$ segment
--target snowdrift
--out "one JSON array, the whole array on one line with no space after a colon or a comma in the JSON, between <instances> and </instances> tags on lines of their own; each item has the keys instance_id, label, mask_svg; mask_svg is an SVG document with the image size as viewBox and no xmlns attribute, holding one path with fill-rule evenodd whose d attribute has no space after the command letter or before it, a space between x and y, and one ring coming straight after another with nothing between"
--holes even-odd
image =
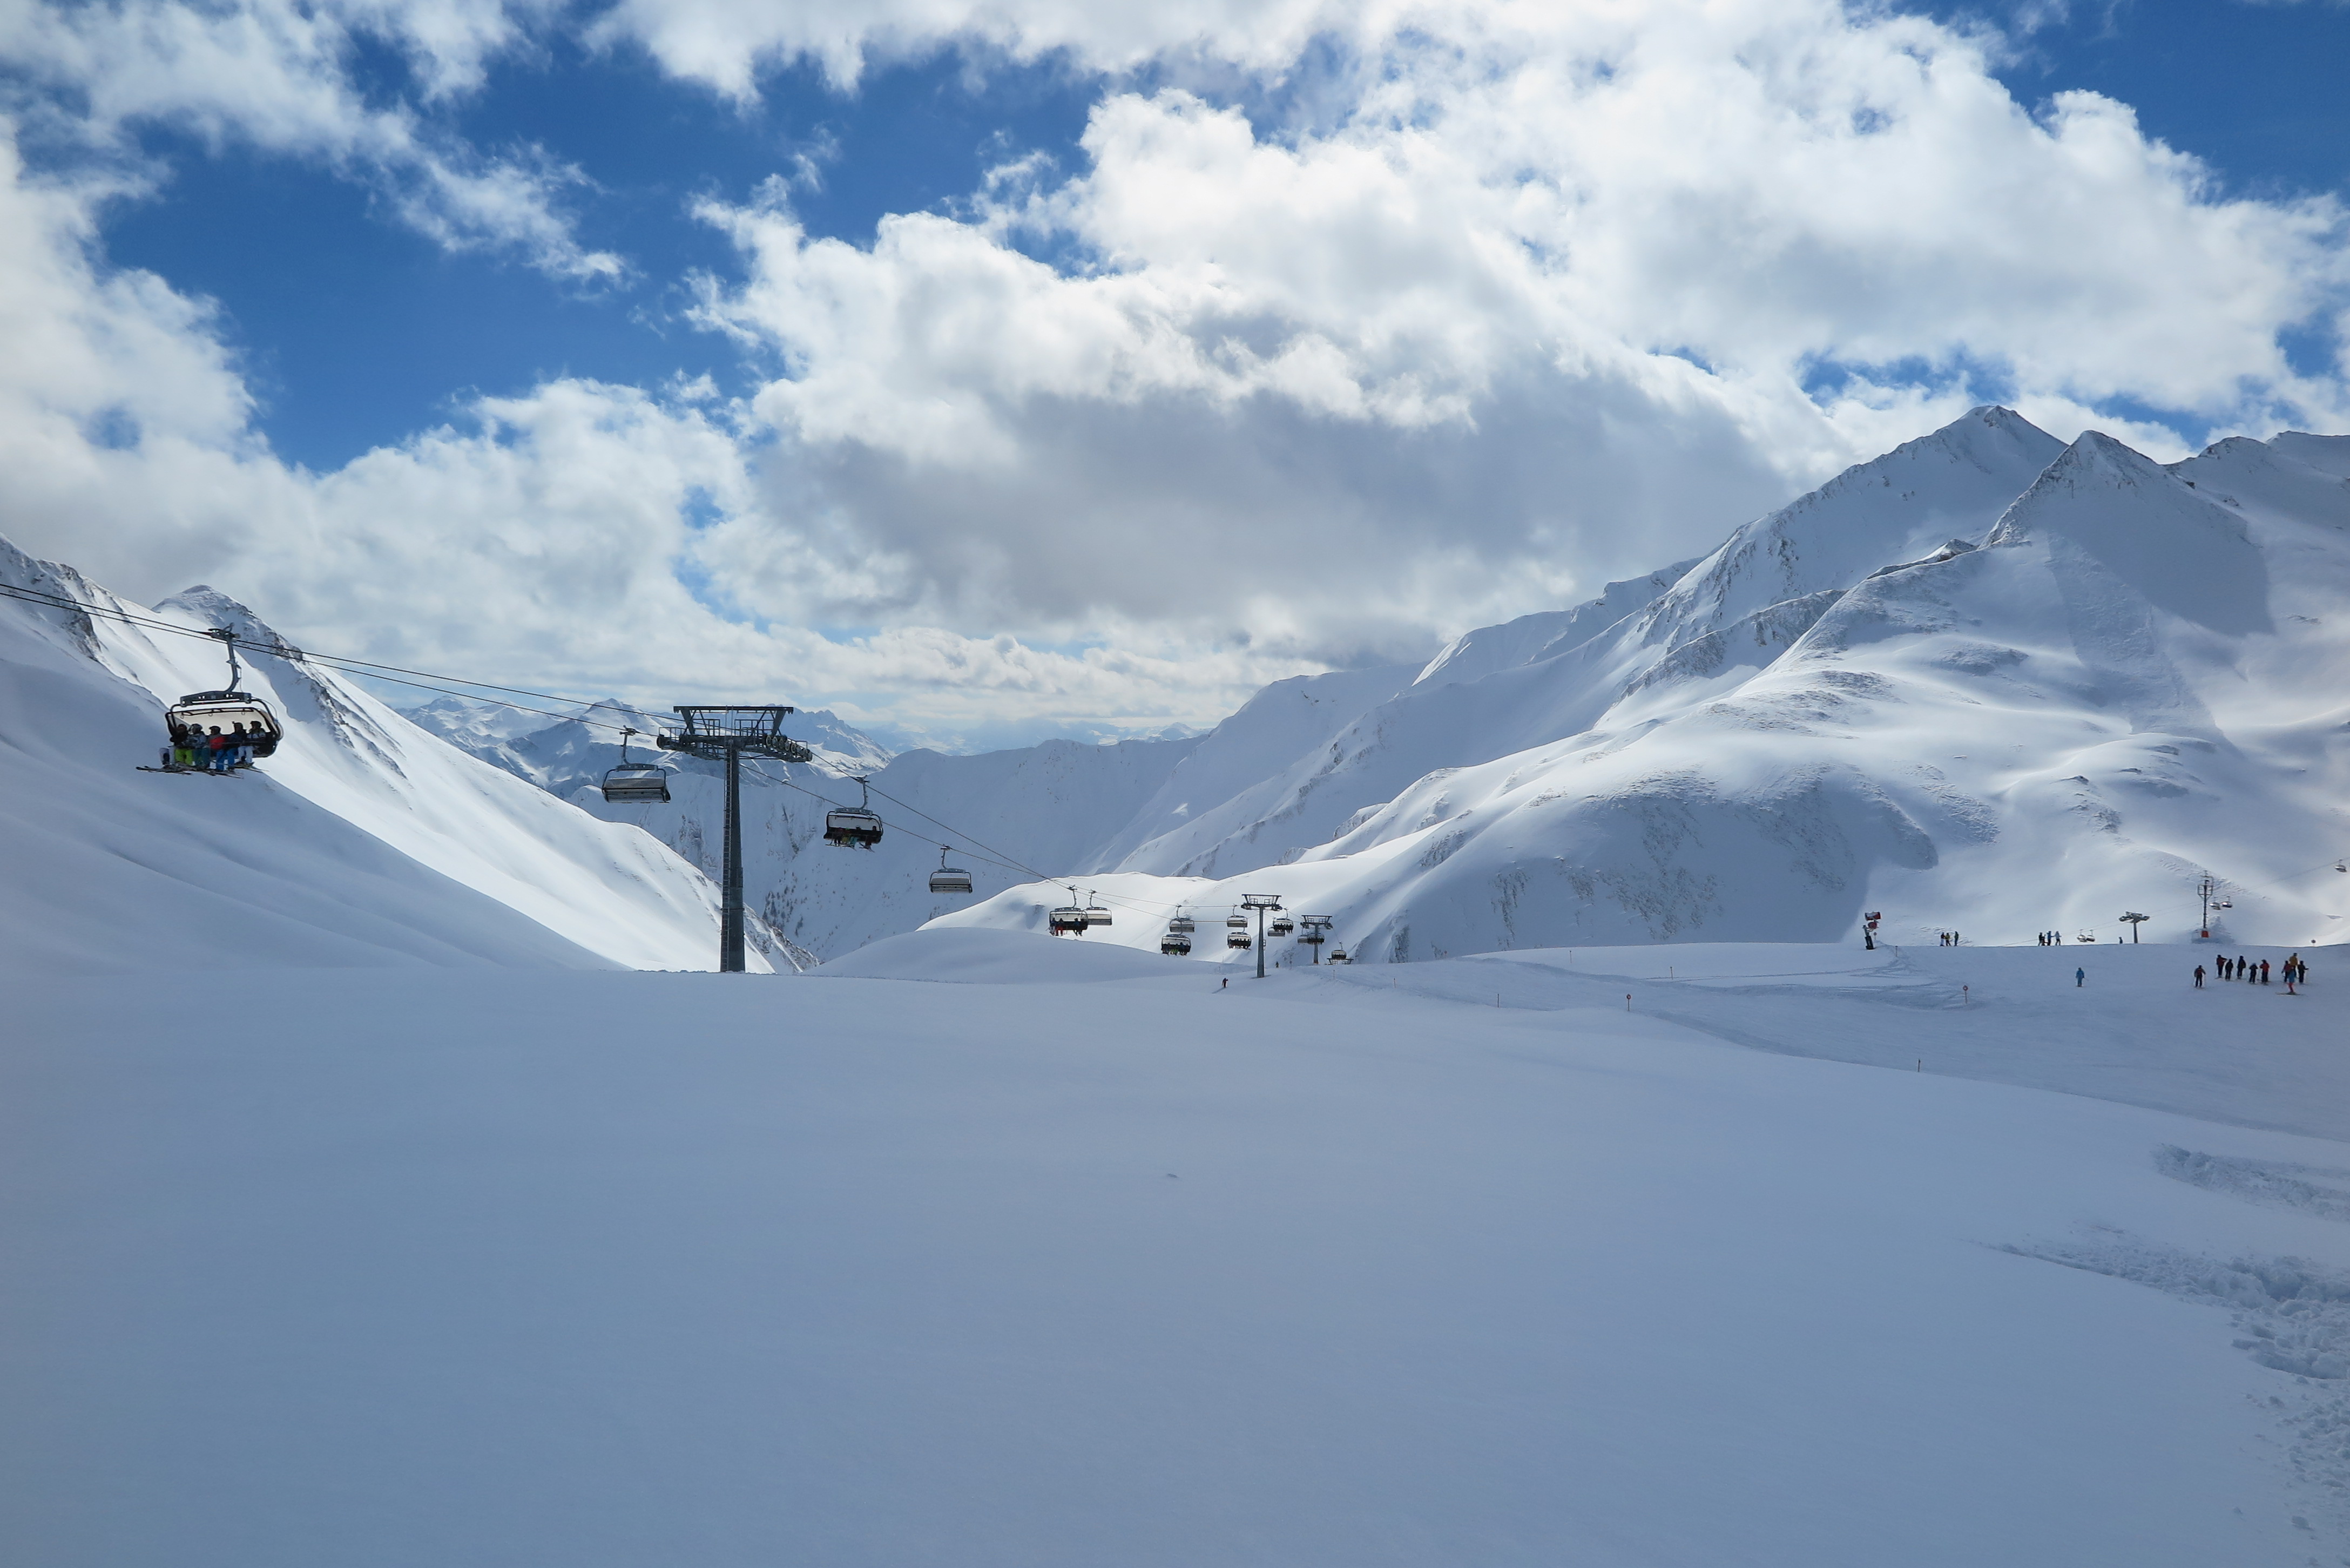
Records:
<instances>
[{"instance_id":1,"label":"snowdrift","mask_svg":"<svg viewBox=\"0 0 2350 1568\"><path fill-rule=\"evenodd\" d=\"M226 778L137 772L158 759L163 706L184 692L217 688L226 674L215 645L23 601L0 599L0 752L11 785L0 797L3 965L20 973L126 969L178 970L421 962L680 969L715 967L716 895L699 873L634 828L600 822L423 732L338 675L270 656L249 659L242 685L270 701L288 731L276 755L252 773ZM264 644L284 646L272 630L234 601L200 588L142 613L189 628L221 625ZM130 607L68 568L35 561L0 541L0 581L111 607Z\"/></svg>"}]
</instances>

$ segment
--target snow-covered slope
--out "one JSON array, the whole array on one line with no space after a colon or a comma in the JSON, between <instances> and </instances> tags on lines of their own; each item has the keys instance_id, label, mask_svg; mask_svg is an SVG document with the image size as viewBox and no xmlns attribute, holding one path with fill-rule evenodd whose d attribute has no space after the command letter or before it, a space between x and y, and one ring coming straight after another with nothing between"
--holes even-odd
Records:
<instances>
[{"instance_id":1,"label":"snow-covered slope","mask_svg":"<svg viewBox=\"0 0 2350 1568\"><path fill-rule=\"evenodd\" d=\"M1585 606L1465 633L1401 690L1323 732L1304 732L1257 787L1208 817L1209 831L1167 825L1109 861L1121 869L1198 876L1279 862L1337 837L1422 778L1440 770L1471 766L1587 731L1633 693L1659 684L1685 689L1691 675L1731 682L1783 651L1840 592L1886 564L1924 556L1956 535L1980 536L2059 452L2062 445L2005 410L1981 410L1931 435L1911 442L1739 529L1711 556L1608 587Z\"/></svg>"},{"instance_id":2,"label":"snow-covered slope","mask_svg":"<svg viewBox=\"0 0 2350 1568\"><path fill-rule=\"evenodd\" d=\"M0 601L0 742L10 785L0 798L3 963L20 971L432 962L690 968L715 966L715 898L701 875L638 831L598 821L430 737L341 678L312 666L265 657L249 660L241 684L271 702L288 731L276 755L252 773L226 778L138 772L157 760L164 703L186 691L218 688L226 674L215 645L17 600ZM222 626L272 646L276 635L234 601L198 588L142 614L183 627ZM0 542L0 579L117 609L121 603L67 568L32 560Z\"/></svg>"},{"instance_id":3,"label":"snow-covered slope","mask_svg":"<svg viewBox=\"0 0 2350 1568\"><path fill-rule=\"evenodd\" d=\"M1151 869L1170 862L1205 875L1222 859L1230 864L1258 865L1278 856L1262 841L1269 827L1291 816L1310 787L1293 784L1298 758L1310 757L1361 713L1393 696L1412 676L1408 667L1388 666L1295 678L1269 685L1201 741L1128 823L1084 862L1087 869Z\"/></svg>"},{"instance_id":4,"label":"snow-covered slope","mask_svg":"<svg viewBox=\"0 0 2350 1568\"><path fill-rule=\"evenodd\" d=\"M2148 938L2180 940L2197 929L2203 875L2231 900L2220 934L2278 943L2343 940L2350 882L2332 867L2350 843L2350 740L2343 690L2350 660L2350 440L2299 435L2227 442L2169 470L2094 431L2065 449L2005 410L1983 410L1738 531L1724 546L1596 634L1468 680L1482 634L1466 639L1416 682L1331 735L1309 733L1290 765L1207 835L1149 836L1118 863L1125 871L1221 880L1172 882L1155 900L1218 907L1257 890L1336 916L1360 958L1400 960L1516 947L1662 940L1831 939L1854 935L1862 910L1881 908L1902 940L1952 928L1987 940L2029 942L2039 929L2114 931L2125 909L2149 913ZM1024 926L1035 891L954 917L960 922ZM1482 644L1513 653L1534 639L1494 636ZM1615 592L1614 609L1638 599L1653 580Z\"/></svg>"}]
</instances>

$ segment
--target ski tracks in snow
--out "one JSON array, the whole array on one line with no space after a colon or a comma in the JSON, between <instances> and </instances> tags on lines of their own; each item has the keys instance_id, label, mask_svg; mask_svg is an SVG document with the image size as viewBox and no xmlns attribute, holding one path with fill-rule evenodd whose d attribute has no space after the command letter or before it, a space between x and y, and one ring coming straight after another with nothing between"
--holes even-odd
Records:
<instances>
[{"instance_id":1,"label":"ski tracks in snow","mask_svg":"<svg viewBox=\"0 0 2350 1568\"><path fill-rule=\"evenodd\" d=\"M2350 1273L2291 1255L2220 1259L2103 1227L2092 1227L2073 1242L2003 1245L1998 1250L2147 1286L2180 1299L2227 1311L2234 1334L2233 1347L2281 1376L2273 1391L2252 1396L2277 1428L2283 1463L2339 1554L2350 1541ZM2162 1175L2226 1197L2337 1223L2350 1222L2350 1170L2216 1155L2165 1144L2154 1150L2153 1164ZM2316 1539L2322 1532L2305 1514L2292 1521Z\"/></svg>"}]
</instances>

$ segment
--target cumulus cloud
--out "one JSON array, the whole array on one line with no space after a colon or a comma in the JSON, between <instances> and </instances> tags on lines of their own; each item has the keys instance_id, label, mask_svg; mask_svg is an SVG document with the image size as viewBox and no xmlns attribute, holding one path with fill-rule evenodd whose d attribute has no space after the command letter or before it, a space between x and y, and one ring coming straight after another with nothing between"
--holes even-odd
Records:
<instances>
[{"instance_id":1,"label":"cumulus cloud","mask_svg":"<svg viewBox=\"0 0 2350 1568\"><path fill-rule=\"evenodd\" d=\"M102 515L140 568L219 577L323 643L658 697L669 685L775 691L950 728L1011 715L1200 720L1258 680L1330 662L1414 656L1461 627L1550 605L1711 544L1744 516L1986 400L2006 400L2063 436L2093 423L2169 456L2202 434L2350 426L2342 369L2297 370L2280 345L2293 331L2341 332L2350 296L2344 211L2330 197L2230 198L2189 152L2147 138L2126 106L2085 92L2019 104L1988 69L1997 36L1825 0L1370 5L884 0L851 10L779 0L627 0L589 20L550 6L121 3L78 12L20 11L5 47L49 84L75 84L88 135L151 119L347 164L448 245L512 244L559 276L607 275L620 264L577 247L558 200L576 172L551 155L483 157L435 128L435 103L479 89L487 63L564 26L741 100L781 61L817 59L838 83L942 46L1101 74L1078 162L1007 164L956 204L885 218L867 244L810 234L785 169L758 199L695 209L735 244L740 271L695 280L693 319L766 369L751 396L559 381L395 441L325 477L290 472L267 453L201 303L90 260L96 189L12 182L5 198L33 228L0 239L0 295L25 278L24 329L59 339L42 364L0 371L16 453L0 487L45 546L109 567L43 519ZM421 85L415 103L369 106L338 63L358 31L397 41Z\"/></svg>"}]
</instances>

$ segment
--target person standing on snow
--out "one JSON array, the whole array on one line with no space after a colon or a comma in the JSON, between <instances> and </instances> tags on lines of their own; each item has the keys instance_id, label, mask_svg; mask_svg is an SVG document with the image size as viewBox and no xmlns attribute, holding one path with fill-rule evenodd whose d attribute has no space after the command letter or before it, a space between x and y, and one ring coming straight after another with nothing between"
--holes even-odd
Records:
<instances>
[{"instance_id":1,"label":"person standing on snow","mask_svg":"<svg viewBox=\"0 0 2350 1568\"><path fill-rule=\"evenodd\" d=\"M2271 983L2271 966L2269 961L2262 961L2259 966L2259 983L2265 985Z\"/></svg>"},{"instance_id":2,"label":"person standing on snow","mask_svg":"<svg viewBox=\"0 0 2350 1568\"><path fill-rule=\"evenodd\" d=\"M2200 989L2205 988L2206 973L2204 967L2199 963L2193 972L2194 988Z\"/></svg>"},{"instance_id":3,"label":"person standing on snow","mask_svg":"<svg viewBox=\"0 0 2350 1568\"><path fill-rule=\"evenodd\" d=\"M2077 988L2085 987L2085 972L2084 968L2076 967L2075 975Z\"/></svg>"}]
</instances>

